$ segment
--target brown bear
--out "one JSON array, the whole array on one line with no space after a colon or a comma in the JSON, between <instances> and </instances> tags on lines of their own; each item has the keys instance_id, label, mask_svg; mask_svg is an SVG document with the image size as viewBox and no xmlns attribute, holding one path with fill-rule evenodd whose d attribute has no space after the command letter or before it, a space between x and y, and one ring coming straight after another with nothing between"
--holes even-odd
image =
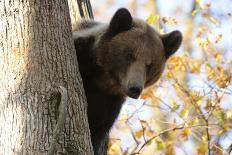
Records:
<instances>
[{"instance_id":1,"label":"brown bear","mask_svg":"<svg viewBox=\"0 0 232 155\"><path fill-rule=\"evenodd\" d=\"M149 25L145 22L139 19L133 18L127 9L121 8L113 16L109 24L100 23L93 21L84 21L77 25L74 29L73 35L80 71L83 81L85 92L87 98L88 106L87 112L91 137L95 155L103 154L101 147L104 147L105 143L108 138L108 134L115 120L118 116L123 103L126 97L138 98L143 89L155 83L161 75L164 69L165 63L170 56L178 49L182 41L182 35L178 30L167 34L161 35Z\"/></svg>"}]
</instances>

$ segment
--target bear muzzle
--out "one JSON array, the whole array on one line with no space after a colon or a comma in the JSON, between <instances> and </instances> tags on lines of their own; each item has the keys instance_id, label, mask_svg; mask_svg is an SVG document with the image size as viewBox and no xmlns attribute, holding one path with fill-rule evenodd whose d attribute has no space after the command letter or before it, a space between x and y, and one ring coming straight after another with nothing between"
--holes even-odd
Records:
<instances>
[{"instance_id":1,"label":"bear muzzle","mask_svg":"<svg viewBox=\"0 0 232 155\"><path fill-rule=\"evenodd\" d=\"M133 84L128 86L128 90L127 93L128 91L127 95L132 98L137 99L140 95L142 91L143 87L137 84Z\"/></svg>"}]
</instances>

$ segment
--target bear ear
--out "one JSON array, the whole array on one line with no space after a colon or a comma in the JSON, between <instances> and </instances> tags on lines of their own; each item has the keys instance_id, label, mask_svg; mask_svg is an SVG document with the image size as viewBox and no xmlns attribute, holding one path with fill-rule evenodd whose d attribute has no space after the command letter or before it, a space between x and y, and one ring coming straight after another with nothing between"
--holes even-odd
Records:
<instances>
[{"instance_id":1,"label":"bear ear","mask_svg":"<svg viewBox=\"0 0 232 155\"><path fill-rule=\"evenodd\" d=\"M109 29L108 28L108 33L112 36L114 36L121 32L126 31L130 29L132 25L132 17L129 11L125 8L122 8L118 9L112 18L110 22Z\"/></svg>"},{"instance_id":2,"label":"bear ear","mask_svg":"<svg viewBox=\"0 0 232 155\"><path fill-rule=\"evenodd\" d=\"M165 54L166 58L168 58L177 51L181 44L182 40L182 35L180 31L175 31L171 32L167 34L162 35L161 38L164 46Z\"/></svg>"}]
</instances>

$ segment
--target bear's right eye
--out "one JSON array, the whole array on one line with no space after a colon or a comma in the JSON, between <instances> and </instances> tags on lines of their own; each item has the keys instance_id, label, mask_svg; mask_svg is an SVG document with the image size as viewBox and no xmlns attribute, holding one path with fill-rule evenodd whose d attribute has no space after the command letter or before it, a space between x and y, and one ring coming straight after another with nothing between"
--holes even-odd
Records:
<instances>
[{"instance_id":1,"label":"bear's right eye","mask_svg":"<svg viewBox=\"0 0 232 155\"><path fill-rule=\"evenodd\" d=\"M135 61L135 58L133 54L133 50L131 49L127 49L126 48L125 53L127 53L126 57L127 61Z\"/></svg>"}]
</instances>

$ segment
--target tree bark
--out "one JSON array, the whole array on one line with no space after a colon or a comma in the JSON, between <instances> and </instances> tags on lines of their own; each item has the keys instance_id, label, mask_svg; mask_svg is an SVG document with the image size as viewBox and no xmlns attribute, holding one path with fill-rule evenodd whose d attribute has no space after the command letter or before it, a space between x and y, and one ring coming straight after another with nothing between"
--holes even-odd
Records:
<instances>
[{"instance_id":1,"label":"tree bark","mask_svg":"<svg viewBox=\"0 0 232 155\"><path fill-rule=\"evenodd\" d=\"M35 0L12 1L6 0L0 1L0 65L0 154L6 155L11 154L49 154L72 154L89 155L93 154L91 145L90 134L88 127L86 108L87 104L78 68L76 56L72 38L68 4L66 0L43 0L39 1Z\"/></svg>"},{"instance_id":2,"label":"tree bark","mask_svg":"<svg viewBox=\"0 0 232 155\"><path fill-rule=\"evenodd\" d=\"M90 0L77 0L78 5L79 9L80 16L83 18L93 19L94 18L91 5Z\"/></svg>"},{"instance_id":3,"label":"tree bark","mask_svg":"<svg viewBox=\"0 0 232 155\"><path fill-rule=\"evenodd\" d=\"M81 17L79 12L79 8L78 5L77 0L68 0L69 9L72 27L72 30L79 21L80 23Z\"/></svg>"},{"instance_id":4,"label":"tree bark","mask_svg":"<svg viewBox=\"0 0 232 155\"><path fill-rule=\"evenodd\" d=\"M75 27L76 23L77 25L79 21L80 23L81 18L88 19L94 19L92 8L90 2L90 0L68 0L70 13L71 20L72 26L72 28Z\"/></svg>"}]
</instances>

